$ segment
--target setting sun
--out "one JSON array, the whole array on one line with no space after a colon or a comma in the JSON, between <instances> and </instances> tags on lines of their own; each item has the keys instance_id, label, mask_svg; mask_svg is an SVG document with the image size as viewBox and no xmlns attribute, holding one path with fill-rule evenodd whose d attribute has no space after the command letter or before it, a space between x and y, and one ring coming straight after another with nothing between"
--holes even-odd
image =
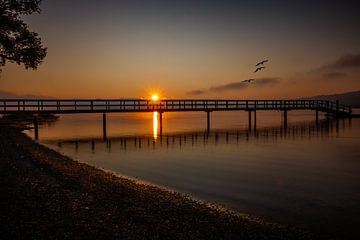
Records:
<instances>
[{"instance_id":1,"label":"setting sun","mask_svg":"<svg viewBox=\"0 0 360 240\"><path fill-rule=\"evenodd\" d=\"M153 101L158 101L159 100L159 96L156 94L152 94L151 99Z\"/></svg>"}]
</instances>

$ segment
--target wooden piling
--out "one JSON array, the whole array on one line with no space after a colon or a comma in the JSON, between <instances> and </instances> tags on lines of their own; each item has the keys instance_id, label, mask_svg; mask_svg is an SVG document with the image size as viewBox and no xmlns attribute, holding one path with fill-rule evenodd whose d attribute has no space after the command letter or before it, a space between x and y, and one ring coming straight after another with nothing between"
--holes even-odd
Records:
<instances>
[{"instance_id":1,"label":"wooden piling","mask_svg":"<svg viewBox=\"0 0 360 240\"><path fill-rule=\"evenodd\" d=\"M254 110L254 131L256 131L257 119L256 110Z\"/></svg>"},{"instance_id":2,"label":"wooden piling","mask_svg":"<svg viewBox=\"0 0 360 240\"><path fill-rule=\"evenodd\" d=\"M287 114L288 110L284 110L283 113L284 117L283 122L284 120L283 124L284 122L284 127L286 130L287 126L288 120L288 115Z\"/></svg>"},{"instance_id":3,"label":"wooden piling","mask_svg":"<svg viewBox=\"0 0 360 240\"><path fill-rule=\"evenodd\" d=\"M248 128L250 132L252 128L251 124L252 126L251 119L251 110L249 110L248 113Z\"/></svg>"},{"instance_id":4,"label":"wooden piling","mask_svg":"<svg viewBox=\"0 0 360 240\"><path fill-rule=\"evenodd\" d=\"M209 134L210 130L210 111L206 111L207 115L207 131Z\"/></svg>"},{"instance_id":5,"label":"wooden piling","mask_svg":"<svg viewBox=\"0 0 360 240\"><path fill-rule=\"evenodd\" d=\"M162 116L163 112L159 112L159 134L161 138L162 136L163 125Z\"/></svg>"},{"instance_id":6,"label":"wooden piling","mask_svg":"<svg viewBox=\"0 0 360 240\"><path fill-rule=\"evenodd\" d=\"M107 128L106 117L106 113L103 113L102 117L103 127L103 139L106 140L107 138Z\"/></svg>"},{"instance_id":7,"label":"wooden piling","mask_svg":"<svg viewBox=\"0 0 360 240\"><path fill-rule=\"evenodd\" d=\"M39 138L39 132L38 134L39 125L38 114L34 114L34 134L35 140L38 140Z\"/></svg>"}]
</instances>

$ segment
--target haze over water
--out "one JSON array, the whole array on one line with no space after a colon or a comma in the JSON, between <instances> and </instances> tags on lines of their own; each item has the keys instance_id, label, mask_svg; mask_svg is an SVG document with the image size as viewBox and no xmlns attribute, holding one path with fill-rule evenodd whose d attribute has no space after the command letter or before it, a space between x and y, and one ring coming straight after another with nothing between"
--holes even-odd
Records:
<instances>
[{"instance_id":1,"label":"haze over water","mask_svg":"<svg viewBox=\"0 0 360 240\"><path fill-rule=\"evenodd\" d=\"M359 225L360 201L360 121L356 119L326 120L323 116L316 126L314 112L306 111L290 111L288 128L284 129L280 112L263 112L259 111L257 115L257 130L248 131L247 112L215 112L211 114L211 130L209 135L206 131L206 113L163 113L163 136L159 135L158 121L154 113L116 114L107 114L107 139L103 140L101 115L62 115L59 121L40 128L40 142L53 149L78 160L126 176L162 186L251 215L260 216L273 221L292 224L337 236L356 237L347 235L348 229L354 229ZM32 130L26 133L33 137Z\"/></svg>"}]
</instances>

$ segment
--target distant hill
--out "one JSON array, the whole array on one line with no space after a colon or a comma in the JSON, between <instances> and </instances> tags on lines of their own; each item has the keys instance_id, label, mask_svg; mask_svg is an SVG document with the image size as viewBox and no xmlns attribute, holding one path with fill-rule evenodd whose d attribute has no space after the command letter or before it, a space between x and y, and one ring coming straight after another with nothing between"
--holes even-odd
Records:
<instances>
[{"instance_id":1,"label":"distant hill","mask_svg":"<svg viewBox=\"0 0 360 240\"><path fill-rule=\"evenodd\" d=\"M326 95L322 95L310 97L302 98L300 99L312 100L310 99L327 100L334 101L339 100L340 103L355 108L360 108L360 91L352 91L354 92L349 92L337 94Z\"/></svg>"},{"instance_id":2,"label":"distant hill","mask_svg":"<svg viewBox=\"0 0 360 240\"><path fill-rule=\"evenodd\" d=\"M0 89L0 99L35 99L33 98L40 99L51 99L52 97L36 95L28 94L16 94L11 92L1 91Z\"/></svg>"}]
</instances>

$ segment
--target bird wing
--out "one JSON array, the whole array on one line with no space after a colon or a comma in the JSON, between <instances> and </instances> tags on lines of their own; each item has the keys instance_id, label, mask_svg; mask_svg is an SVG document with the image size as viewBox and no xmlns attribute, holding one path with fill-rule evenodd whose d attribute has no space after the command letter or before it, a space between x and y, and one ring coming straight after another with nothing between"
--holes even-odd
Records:
<instances>
[{"instance_id":1,"label":"bird wing","mask_svg":"<svg viewBox=\"0 0 360 240\"><path fill-rule=\"evenodd\" d=\"M257 63L255 66L258 66L263 64L267 62L268 62L268 60L264 60L262 61Z\"/></svg>"},{"instance_id":2,"label":"bird wing","mask_svg":"<svg viewBox=\"0 0 360 240\"><path fill-rule=\"evenodd\" d=\"M257 69L253 72L255 73L263 69L265 69L265 67L258 67L260 68L255 68Z\"/></svg>"},{"instance_id":3,"label":"bird wing","mask_svg":"<svg viewBox=\"0 0 360 240\"><path fill-rule=\"evenodd\" d=\"M267 62L268 62L268 60L264 60L260 62L255 65L256 66L262 65Z\"/></svg>"}]
</instances>

